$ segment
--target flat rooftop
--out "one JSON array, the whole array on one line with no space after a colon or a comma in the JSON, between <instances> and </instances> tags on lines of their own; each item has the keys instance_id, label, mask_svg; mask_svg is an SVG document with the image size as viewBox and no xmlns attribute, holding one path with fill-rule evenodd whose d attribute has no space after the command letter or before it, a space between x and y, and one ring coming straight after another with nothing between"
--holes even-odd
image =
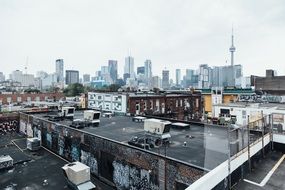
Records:
<instances>
[{"instance_id":1,"label":"flat rooftop","mask_svg":"<svg viewBox=\"0 0 285 190\"><path fill-rule=\"evenodd\" d=\"M276 108L278 110L285 110L285 103L265 103L249 102L235 102L233 103L221 104L217 104L217 106L226 107L237 107L246 108L250 107L257 108Z\"/></svg>"},{"instance_id":2,"label":"flat rooftop","mask_svg":"<svg viewBox=\"0 0 285 190\"><path fill-rule=\"evenodd\" d=\"M43 148L38 151L32 152L26 149L26 138L24 138L18 134L7 134L4 136L0 135L0 155L9 155L13 158L14 164L13 162L14 167L10 169L0 171L0 189L7 189L11 190L18 189L26 189L33 190L44 189L48 190L63 189L70 189L64 177L61 167L67 163L66 161L60 158ZM99 189L114 189L107 185L92 177L91 180Z\"/></svg>"},{"instance_id":3,"label":"flat rooftop","mask_svg":"<svg viewBox=\"0 0 285 190\"><path fill-rule=\"evenodd\" d=\"M177 129L171 128L170 133L171 134L170 145L151 149L150 151L169 157L176 160L191 164L206 170L211 170L226 160L228 153L228 135L227 128L219 126L220 127L207 125L190 124L190 129ZM133 136L144 136L145 134L143 127L143 122L136 122L132 121L132 117L122 116L113 116L115 117L107 118L101 117L99 127L86 127L83 129L77 129L86 132L122 143L126 144ZM75 111L75 119L83 119L83 111ZM68 126L72 123L69 120L65 120L57 123ZM47 120L46 113L44 114L35 114L34 116ZM230 138L234 141L242 138L234 135ZM258 134L253 134L249 137L253 140L257 138ZM185 141L188 146L183 146ZM247 142L247 137L245 137L245 142ZM235 152L234 147L231 152Z\"/></svg>"},{"instance_id":4,"label":"flat rooftop","mask_svg":"<svg viewBox=\"0 0 285 190\"><path fill-rule=\"evenodd\" d=\"M274 151L276 152L271 152L263 159L261 161L258 165L263 167L257 167L250 173L246 176L245 175L245 179L240 181L233 189L238 190L238 189L257 190L265 190L263 189L270 190L285 189L284 176L285 178L285 164L284 155L283 153ZM267 176L272 172L273 172L271 176ZM276 168L276 170L273 169Z\"/></svg>"}]
</instances>

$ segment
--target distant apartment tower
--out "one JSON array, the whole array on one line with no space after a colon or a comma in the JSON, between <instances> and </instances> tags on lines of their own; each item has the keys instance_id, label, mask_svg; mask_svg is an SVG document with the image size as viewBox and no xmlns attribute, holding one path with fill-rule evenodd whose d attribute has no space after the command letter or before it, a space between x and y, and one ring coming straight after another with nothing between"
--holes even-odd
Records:
<instances>
[{"instance_id":1,"label":"distant apartment tower","mask_svg":"<svg viewBox=\"0 0 285 190\"><path fill-rule=\"evenodd\" d=\"M90 74L84 74L83 77L83 83L87 83L90 82Z\"/></svg>"},{"instance_id":2,"label":"distant apartment tower","mask_svg":"<svg viewBox=\"0 0 285 190\"><path fill-rule=\"evenodd\" d=\"M130 56L129 56L125 58L125 61L124 74L129 74L130 76L130 78L135 78L134 65L134 58Z\"/></svg>"},{"instance_id":3,"label":"distant apartment tower","mask_svg":"<svg viewBox=\"0 0 285 190\"><path fill-rule=\"evenodd\" d=\"M162 88L164 89L168 89L170 87L169 80L169 70L163 70L162 73Z\"/></svg>"},{"instance_id":4,"label":"distant apartment tower","mask_svg":"<svg viewBox=\"0 0 285 190\"><path fill-rule=\"evenodd\" d=\"M34 75L30 74L23 74L23 72L18 70L16 70L12 72L10 76L10 79L14 81L22 83L21 84L21 86L34 86L35 84L35 80Z\"/></svg>"},{"instance_id":5,"label":"distant apartment tower","mask_svg":"<svg viewBox=\"0 0 285 190\"><path fill-rule=\"evenodd\" d=\"M57 83L58 83L62 85L64 84L64 63L63 59L57 59L56 62L56 72L55 72L57 76Z\"/></svg>"},{"instance_id":6,"label":"distant apartment tower","mask_svg":"<svg viewBox=\"0 0 285 190\"><path fill-rule=\"evenodd\" d=\"M0 82L5 81L5 74L4 76L3 72L0 72Z\"/></svg>"},{"instance_id":7,"label":"distant apartment tower","mask_svg":"<svg viewBox=\"0 0 285 190\"><path fill-rule=\"evenodd\" d=\"M198 88L210 88L211 86L211 75L212 71L210 67L206 64L201 64L199 67L199 73L198 84Z\"/></svg>"},{"instance_id":8,"label":"distant apartment tower","mask_svg":"<svg viewBox=\"0 0 285 190\"><path fill-rule=\"evenodd\" d=\"M161 88L161 78L158 76L153 76L152 79L152 87L155 88Z\"/></svg>"},{"instance_id":9,"label":"distant apartment tower","mask_svg":"<svg viewBox=\"0 0 285 190\"><path fill-rule=\"evenodd\" d=\"M66 83L67 85L77 83L79 83L79 71L73 70L66 70Z\"/></svg>"},{"instance_id":10,"label":"distant apartment tower","mask_svg":"<svg viewBox=\"0 0 285 190\"><path fill-rule=\"evenodd\" d=\"M109 60L108 63L108 65L110 76L112 80L112 82L113 84L117 82L118 76L118 67L117 60Z\"/></svg>"},{"instance_id":11,"label":"distant apartment tower","mask_svg":"<svg viewBox=\"0 0 285 190\"><path fill-rule=\"evenodd\" d=\"M176 86L179 86L181 83L181 69L176 69Z\"/></svg>"}]
</instances>

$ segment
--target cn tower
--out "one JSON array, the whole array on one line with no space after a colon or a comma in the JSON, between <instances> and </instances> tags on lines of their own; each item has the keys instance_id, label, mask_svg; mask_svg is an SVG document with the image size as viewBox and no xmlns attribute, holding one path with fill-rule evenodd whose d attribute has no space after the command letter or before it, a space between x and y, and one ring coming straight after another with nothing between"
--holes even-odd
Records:
<instances>
[{"instance_id":1,"label":"cn tower","mask_svg":"<svg viewBox=\"0 0 285 190\"><path fill-rule=\"evenodd\" d=\"M234 53L236 49L234 45L234 41L233 28L232 29L232 34L231 38L232 40L232 44L230 48L229 47L229 51L231 52L231 65L233 68L234 64Z\"/></svg>"}]
</instances>

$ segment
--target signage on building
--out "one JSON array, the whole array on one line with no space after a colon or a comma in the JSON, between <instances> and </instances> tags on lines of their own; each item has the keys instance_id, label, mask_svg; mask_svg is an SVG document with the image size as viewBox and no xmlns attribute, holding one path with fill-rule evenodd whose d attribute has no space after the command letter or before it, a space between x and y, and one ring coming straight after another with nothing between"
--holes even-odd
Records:
<instances>
[{"instance_id":1,"label":"signage on building","mask_svg":"<svg viewBox=\"0 0 285 190\"><path fill-rule=\"evenodd\" d=\"M88 95L88 108L91 109L95 109L104 111L108 111L117 112L126 113L127 107L127 100L126 95L118 94L99 93L93 92L89 92Z\"/></svg>"},{"instance_id":2,"label":"signage on building","mask_svg":"<svg viewBox=\"0 0 285 190\"><path fill-rule=\"evenodd\" d=\"M276 123L284 123L284 115L282 114L278 114L274 113L273 116L273 122Z\"/></svg>"}]
</instances>

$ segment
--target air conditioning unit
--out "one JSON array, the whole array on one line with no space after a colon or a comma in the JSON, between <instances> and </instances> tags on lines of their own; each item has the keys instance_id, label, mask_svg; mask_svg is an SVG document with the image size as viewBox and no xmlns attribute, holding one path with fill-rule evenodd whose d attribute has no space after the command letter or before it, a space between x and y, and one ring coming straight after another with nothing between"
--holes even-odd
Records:
<instances>
[{"instance_id":1,"label":"air conditioning unit","mask_svg":"<svg viewBox=\"0 0 285 190\"><path fill-rule=\"evenodd\" d=\"M41 139L39 139L35 137L36 138L27 138L27 149L33 151L39 150L41 145L40 140Z\"/></svg>"},{"instance_id":2,"label":"air conditioning unit","mask_svg":"<svg viewBox=\"0 0 285 190\"><path fill-rule=\"evenodd\" d=\"M100 118L101 112L92 110L86 110L88 111L84 111L84 118L88 123L89 127L90 125L93 126L98 126L100 122Z\"/></svg>"},{"instance_id":3,"label":"air conditioning unit","mask_svg":"<svg viewBox=\"0 0 285 190\"><path fill-rule=\"evenodd\" d=\"M146 119L144 122L144 131L155 134L160 135L167 133L169 133L171 125L171 122L157 119Z\"/></svg>"},{"instance_id":4,"label":"air conditioning unit","mask_svg":"<svg viewBox=\"0 0 285 190\"><path fill-rule=\"evenodd\" d=\"M0 170L4 169L8 169L13 167L13 159L8 155L1 155L0 158Z\"/></svg>"},{"instance_id":5,"label":"air conditioning unit","mask_svg":"<svg viewBox=\"0 0 285 190\"><path fill-rule=\"evenodd\" d=\"M76 185L76 186L90 181L90 167L86 166L86 165L79 162L72 162L74 163L70 163L63 166L62 168L66 177L72 184Z\"/></svg>"}]
</instances>

